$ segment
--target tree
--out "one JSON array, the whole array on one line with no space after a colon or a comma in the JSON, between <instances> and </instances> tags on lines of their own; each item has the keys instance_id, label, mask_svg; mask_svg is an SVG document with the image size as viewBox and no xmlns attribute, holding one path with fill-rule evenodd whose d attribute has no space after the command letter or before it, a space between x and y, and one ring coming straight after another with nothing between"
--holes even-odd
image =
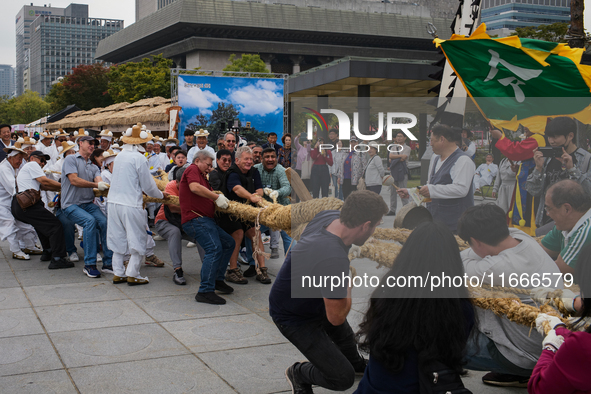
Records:
<instances>
[{"instance_id":1,"label":"tree","mask_svg":"<svg viewBox=\"0 0 591 394\"><path fill-rule=\"evenodd\" d=\"M266 65L261 59L259 55L243 54L241 58L237 59L235 54L232 54L229 58L230 64L225 67L222 71L235 72L242 72L265 73L270 73L270 70L266 66ZM274 75L270 74L268 75L256 76L259 77L274 77Z\"/></svg>"},{"instance_id":2,"label":"tree","mask_svg":"<svg viewBox=\"0 0 591 394\"><path fill-rule=\"evenodd\" d=\"M22 95L15 97L9 99L5 96L0 99L0 123L15 124L27 124L48 115L50 108L49 104L42 99L37 92L27 90Z\"/></svg>"},{"instance_id":3,"label":"tree","mask_svg":"<svg viewBox=\"0 0 591 394\"><path fill-rule=\"evenodd\" d=\"M516 28L515 31L512 35L516 35L521 38L529 38L552 42L558 42L563 43L567 42L566 37L568 30L569 24L565 22L557 22L552 24L535 26L521 27Z\"/></svg>"},{"instance_id":4,"label":"tree","mask_svg":"<svg viewBox=\"0 0 591 394\"><path fill-rule=\"evenodd\" d=\"M83 110L105 107L113 104L113 100L108 92L109 80L108 78L109 68L102 63L96 63L88 65L83 65L73 68L72 74L66 76L61 82L54 85L46 97L46 101L50 103L52 112L56 112L64 108L69 105L74 104Z\"/></svg>"},{"instance_id":5,"label":"tree","mask_svg":"<svg viewBox=\"0 0 591 394\"><path fill-rule=\"evenodd\" d=\"M164 58L161 54L155 56L151 59L145 58L140 62L133 62L112 66L108 74L109 81L108 92L115 103L126 102L132 103L146 98L159 97L170 98L171 92L170 69L174 61Z\"/></svg>"},{"instance_id":6,"label":"tree","mask_svg":"<svg viewBox=\"0 0 591 394\"><path fill-rule=\"evenodd\" d=\"M220 138L233 123L234 119L238 119L239 113L233 105L220 102L218 105L217 109L213 110L211 115L209 118L208 130L210 134L209 141L214 144L216 143L218 138ZM225 123L226 130L222 128L222 123Z\"/></svg>"}]
</instances>

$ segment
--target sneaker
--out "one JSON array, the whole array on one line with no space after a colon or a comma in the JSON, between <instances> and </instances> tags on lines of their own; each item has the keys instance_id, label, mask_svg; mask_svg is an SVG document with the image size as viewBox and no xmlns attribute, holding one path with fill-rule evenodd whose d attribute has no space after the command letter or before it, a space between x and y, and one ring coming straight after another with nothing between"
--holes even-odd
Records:
<instances>
[{"instance_id":1,"label":"sneaker","mask_svg":"<svg viewBox=\"0 0 591 394\"><path fill-rule=\"evenodd\" d=\"M103 259L102 261L102 257L101 255L97 253L97 257L96 260L98 263L102 263Z\"/></svg>"},{"instance_id":2,"label":"sneaker","mask_svg":"<svg viewBox=\"0 0 591 394\"><path fill-rule=\"evenodd\" d=\"M12 253L12 255L13 259L26 260L30 260L30 256L22 251L20 251L16 253Z\"/></svg>"},{"instance_id":3,"label":"sneaker","mask_svg":"<svg viewBox=\"0 0 591 394\"><path fill-rule=\"evenodd\" d=\"M47 250L43 250L43 252L40 258L41 261L51 261L52 257L51 256L51 250L49 249L45 249Z\"/></svg>"},{"instance_id":4,"label":"sneaker","mask_svg":"<svg viewBox=\"0 0 591 394\"><path fill-rule=\"evenodd\" d=\"M191 248L196 247L196 243L192 242L188 242L187 247L187 248Z\"/></svg>"},{"instance_id":5,"label":"sneaker","mask_svg":"<svg viewBox=\"0 0 591 394\"><path fill-rule=\"evenodd\" d=\"M244 278L240 269L241 268L237 268L233 269L228 269L226 272L225 278L227 282L229 282L239 284L247 284L248 280Z\"/></svg>"},{"instance_id":6,"label":"sneaker","mask_svg":"<svg viewBox=\"0 0 591 394\"><path fill-rule=\"evenodd\" d=\"M388 216L395 216L396 214L396 212L394 211L390 211L385 215Z\"/></svg>"},{"instance_id":7,"label":"sneaker","mask_svg":"<svg viewBox=\"0 0 591 394\"><path fill-rule=\"evenodd\" d=\"M173 279L173 282L178 285L186 285L186 280L184 277L182 268L180 268L174 271Z\"/></svg>"},{"instance_id":8,"label":"sneaker","mask_svg":"<svg viewBox=\"0 0 591 394\"><path fill-rule=\"evenodd\" d=\"M279 256L278 248L272 248L271 250L271 254L270 258L272 259L276 259L280 257Z\"/></svg>"},{"instance_id":9,"label":"sneaker","mask_svg":"<svg viewBox=\"0 0 591 394\"><path fill-rule=\"evenodd\" d=\"M514 375L491 372L482 377L483 383L494 386L507 387L515 387L526 388L529 381L529 377L526 377Z\"/></svg>"},{"instance_id":10,"label":"sneaker","mask_svg":"<svg viewBox=\"0 0 591 394\"><path fill-rule=\"evenodd\" d=\"M268 268L266 267L259 267L261 274L257 274L255 279L260 282L264 284L269 284L271 283L271 279L269 277L267 273Z\"/></svg>"},{"instance_id":11,"label":"sneaker","mask_svg":"<svg viewBox=\"0 0 591 394\"><path fill-rule=\"evenodd\" d=\"M113 278L113 284L127 283L127 276L120 277L116 275L114 275Z\"/></svg>"},{"instance_id":12,"label":"sneaker","mask_svg":"<svg viewBox=\"0 0 591 394\"><path fill-rule=\"evenodd\" d=\"M103 265L101 269L101 272L105 273L114 274L113 267L111 266L107 266Z\"/></svg>"},{"instance_id":13,"label":"sneaker","mask_svg":"<svg viewBox=\"0 0 591 394\"><path fill-rule=\"evenodd\" d=\"M155 235L154 237L153 235L153 240L156 241L164 241L165 239L159 235Z\"/></svg>"},{"instance_id":14,"label":"sneaker","mask_svg":"<svg viewBox=\"0 0 591 394\"><path fill-rule=\"evenodd\" d=\"M142 285L148 284L149 283L149 279L146 277L129 277L128 275L127 280L127 282L129 286Z\"/></svg>"},{"instance_id":15,"label":"sneaker","mask_svg":"<svg viewBox=\"0 0 591 394\"><path fill-rule=\"evenodd\" d=\"M233 293L234 289L223 281L224 280L216 280L215 283L215 290L216 290L224 294L229 294Z\"/></svg>"},{"instance_id":16,"label":"sneaker","mask_svg":"<svg viewBox=\"0 0 591 394\"><path fill-rule=\"evenodd\" d=\"M302 383L297 380L297 376L295 372L296 365L302 364L300 363L296 363L289 367L285 371L285 376L287 380L291 387L292 394L313 394L312 386L309 384Z\"/></svg>"},{"instance_id":17,"label":"sneaker","mask_svg":"<svg viewBox=\"0 0 591 394\"><path fill-rule=\"evenodd\" d=\"M79 262L79 257L75 251L74 253L70 254L69 259L72 262Z\"/></svg>"},{"instance_id":18,"label":"sneaker","mask_svg":"<svg viewBox=\"0 0 591 394\"><path fill-rule=\"evenodd\" d=\"M34 247L32 248L26 248L22 251L26 254L31 255L42 255L43 251L44 250Z\"/></svg>"},{"instance_id":19,"label":"sneaker","mask_svg":"<svg viewBox=\"0 0 591 394\"><path fill-rule=\"evenodd\" d=\"M253 265L250 265L248 269L244 271L243 276L246 277L252 277L256 275L257 274L256 269L257 268Z\"/></svg>"},{"instance_id":20,"label":"sneaker","mask_svg":"<svg viewBox=\"0 0 591 394\"><path fill-rule=\"evenodd\" d=\"M88 277L93 278L100 278L101 275L99 271L97 270L96 265L92 265L94 266L85 266L83 269L83 271Z\"/></svg>"},{"instance_id":21,"label":"sneaker","mask_svg":"<svg viewBox=\"0 0 591 394\"><path fill-rule=\"evenodd\" d=\"M147 256L145 260L145 264L148 265L156 267L162 267L164 266L164 262L157 257L156 255L151 255L153 256Z\"/></svg>"},{"instance_id":22,"label":"sneaker","mask_svg":"<svg viewBox=\"0 0 591 394\"><path fill-rule=\"evenodd\" d=\"M198 302L212 304L217 305L221 305L226 304L226 300L213 292L208 292L204 293L197 293L194 299Z\"/></svg>"},{"instance_id":23,"label":"sneaker","mask_svg":"<svg viewBox=\"0 0 591 394\"><path fill-rule=\"evenodd\" d=\"M74 263L70 262L63 258L54 258L50 263L48 267L48 269L59 269L72 268L74 267Z\"/></svg>"}]
</instances>

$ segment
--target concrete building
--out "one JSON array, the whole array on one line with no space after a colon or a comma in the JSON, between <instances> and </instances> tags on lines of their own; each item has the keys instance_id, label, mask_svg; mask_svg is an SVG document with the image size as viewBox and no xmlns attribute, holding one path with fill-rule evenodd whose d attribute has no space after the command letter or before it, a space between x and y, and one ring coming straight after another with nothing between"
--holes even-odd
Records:
<instances>
[{"instance_id":1,"label":"concrete building","mask_svg":"<svg viewBox=\"0 0 591 394\"><path fill-rule=\"evenodd\" d=\"M30 5L23 6L16 16L15 24L16 38L16 94L19 95L24 92L24 72L29 66L29 53L31 33L30 24L38 17L42 15L47 16L64 16L65 8L41 6L34 6L32 2Z\"/></svg>"},{"instance_id":2,"label":"concrete building","mask_svg":"<svg viewBox=\"0 0 591 394\"><path fill-rule=\"evenodd\" d=\"M481 18L482 22L486 23L489 34L497 34L501 37L509 36L518 27L522 27L544 25L559 22L570 23L570 0L483 0L482 5Z\"/></svg>"},{"instance_id":3,"label":"concrete building","mask_svg":"<svg viewBox=\"0 0 591 394\"><path fill-rule=\"evenodd\" d=\"M15 72L14 68L10 65L0 65L0 97L4 96L8 96L10 97L14 96L15 92Z\"/></svg>"},{"instance_id":4,"label":"concrete building","mask_svg":"<svg viewBox=\"0 0 591 394\"><path fill-rule=\"evenodd\" d=\"M99 41L122 29L125 21L119 20L92 18L88 17L88 5L76 4L70 4L65 10L63 16L43 15L36 18L30 25L30 51L28 69L28 78L31 90L37 91L41 96L45 96L51 88L52 82L70 73L73 68L83 64L90 64L95 62L95 52Z\"/></svg>"},{"instance_id":5,"label":"concrete building","mask_svg":"<svg viewBox=\"0 0 591 394\"><path fill-rule=\"evenodd\" d=\"M458 0L392 0L388 1L380 0L231 0L234 1L246 1L251 3L272 4L280 4L301 7L313 7L327 9L377 13L385 13L428 17L453 18L458 6ZM177 0L136 0L135 4L136 16L136 22L172 3Z\"/></svg>"},{"instance_id":6,"label":"concrete building","mask_svg":"<svg viewBox=\"0 0 591 394\"><path fill-rule=\"evenodd\" d=\"M272 72L290 74L312 68L347 56L408 59L435 61L440 58L426 29L427 23L433 23L438 29L440 37L449 39L452 20L430 16L341 10L311 6L301 7L285 4L222 0L176 0L125 29L101 41L97 49L97 59L111 62L138 61L145 57L161 54L173 60L175 67L190 69L200 67L205 70L220 70L228 64L230 54L254 53L260 55Z\"/></svg>"}]
</instances>

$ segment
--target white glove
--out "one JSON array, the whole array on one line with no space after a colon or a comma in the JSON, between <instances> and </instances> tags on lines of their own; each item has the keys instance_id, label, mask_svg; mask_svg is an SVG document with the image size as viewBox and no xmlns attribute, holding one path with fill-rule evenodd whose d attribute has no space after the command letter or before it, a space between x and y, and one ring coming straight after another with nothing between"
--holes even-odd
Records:
<instances>
[{"instance_id":1,"label":"white glove","mask_svg":"<svg viewBox=\"0 0 591 394\"><path fill-rule=\"evenodd\" d=\"M108 190L110 186L110 185L105 182L101 181L102 182L98 182L98 189L101 191Z\"/></svg>"},{"instance_id":2,"label":"white glove","mask_svg":"<svg viewBox=\"0 0 591 394\"><path fill-rule=\"evenodd\" d=\"M542 345L543 347L547 345L549 345L553 346L557 351L564 342L564 337L556 334L555 330L551 330L548 334L544 339Z\"/></svg>"},{"instance_id":3,"label":"white glove","mask_svg":"<svg viewBox=\"0 0 591 394\"><path fill-rule=\"evenodd\" d=\"M540 304L545 304L548 300L548 294L555 291L555 289L542 287L531 289L530 294L533 300ZM566 309L570 312L575 312L573 304L574 299L577 295L571 291L567 289L563 289L561 299ZM549 303L550 306L557 307L552 299Z\"/></svg>"},{"instance_id":4,"label":"white glove","mask_svg":"<svg viewBox=\"0 0 591 394\"><path fill-rule=\"evenodd\" d=\"M359 246L352 244L349 251L349 255L353 255L353 258L359 258L361 255L361 249Z\"/></svg>"},{"instance_id":5,"label":"white glove","mask_svg":"<svg viewBox=\"0 0 591 394\"><path fill-rule=\"evenodd\" d=\"M273 191L273 189L269 188L264 188L263 190L265 195L270 196L270 195Z\"/></svg>"},{"instance_id":6,"label":"white glove","mask_svg":"<svg viewBox=\"0 0 591 394\"><path fill-rule=\"evenodd\" d=\"M269 195L270 198L275 200L276 199L279 197L278 192L277 190L273 190Z\"/></svg>"},{"instance_id":7,"label":"white glove","mask_svg":"<svg viewBox=\"0 0 591 394\"><path fill-rule=\"evenodd\" d=\"M228 208L229 204L229 200L222 194L221 193L215 201L215 203L219 208L224 209Z\"/></svg>"},{"instance_id":8,"label":"white glove","mask_svg":"<svg viewBox=\"0 0 591 394\"><path fill-rule=\"evenodd\" d=\"M554 329L559 325L564 325L564 324L559 318L544 313L540 313L536 319L536 328L539 333L543 335L545 334L543 326L543 323L547 321L552 329Z\"/></svg>"}]
</instances>

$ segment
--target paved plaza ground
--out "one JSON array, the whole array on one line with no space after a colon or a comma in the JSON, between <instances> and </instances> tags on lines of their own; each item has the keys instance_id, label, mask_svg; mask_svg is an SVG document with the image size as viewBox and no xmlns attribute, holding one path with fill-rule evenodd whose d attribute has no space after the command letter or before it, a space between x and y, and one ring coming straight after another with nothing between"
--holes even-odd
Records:
<instances>
[{"instance_id":1,"label":"paved plaza ground","mask_svg":"<svg viewBox=\"0 0 591 394\"><path fill-rule=\"evenodd\" d=\"M222 296L228 301L226 305L219 306L197 303L194 298L198 288L201 264L195 248L183 248L183 269L188 282L186 286L175 285L172 281L173 271L166 242L156 242L156 254L167 263L164 268L144 267L141 274L149 276L150 284L142 286L113 285L110 273L99 279L91 279L82 273L83 261L77 262L75 268L51 271L34 255L30 261L12 260L7 242L2 242L0 258L0 393L186 393L251 393L255 394L290 392L284 376L285 368L304 357L279 332L268 315L268 295L272 285L263 285L252 278L247 285L234 285L234 294ZM475 393L525 393L525 389L503 389L486 386L481 382L482 372L469 372L464 384ZM356 330L366 307L369 291L353 291L354 303L348 321ZM378 270L375 263L368 260L356 260L354 264L358 273L383 274L385 269ZM274 280L284 259L268 260L270 277ZM386 217L382 226L391 228L394 217ZM317 387L316 393L331 392ZM347 393L353 393L359 379ZM389 201L387 191L382 194Z\"/></svg>"}]
</instances>

